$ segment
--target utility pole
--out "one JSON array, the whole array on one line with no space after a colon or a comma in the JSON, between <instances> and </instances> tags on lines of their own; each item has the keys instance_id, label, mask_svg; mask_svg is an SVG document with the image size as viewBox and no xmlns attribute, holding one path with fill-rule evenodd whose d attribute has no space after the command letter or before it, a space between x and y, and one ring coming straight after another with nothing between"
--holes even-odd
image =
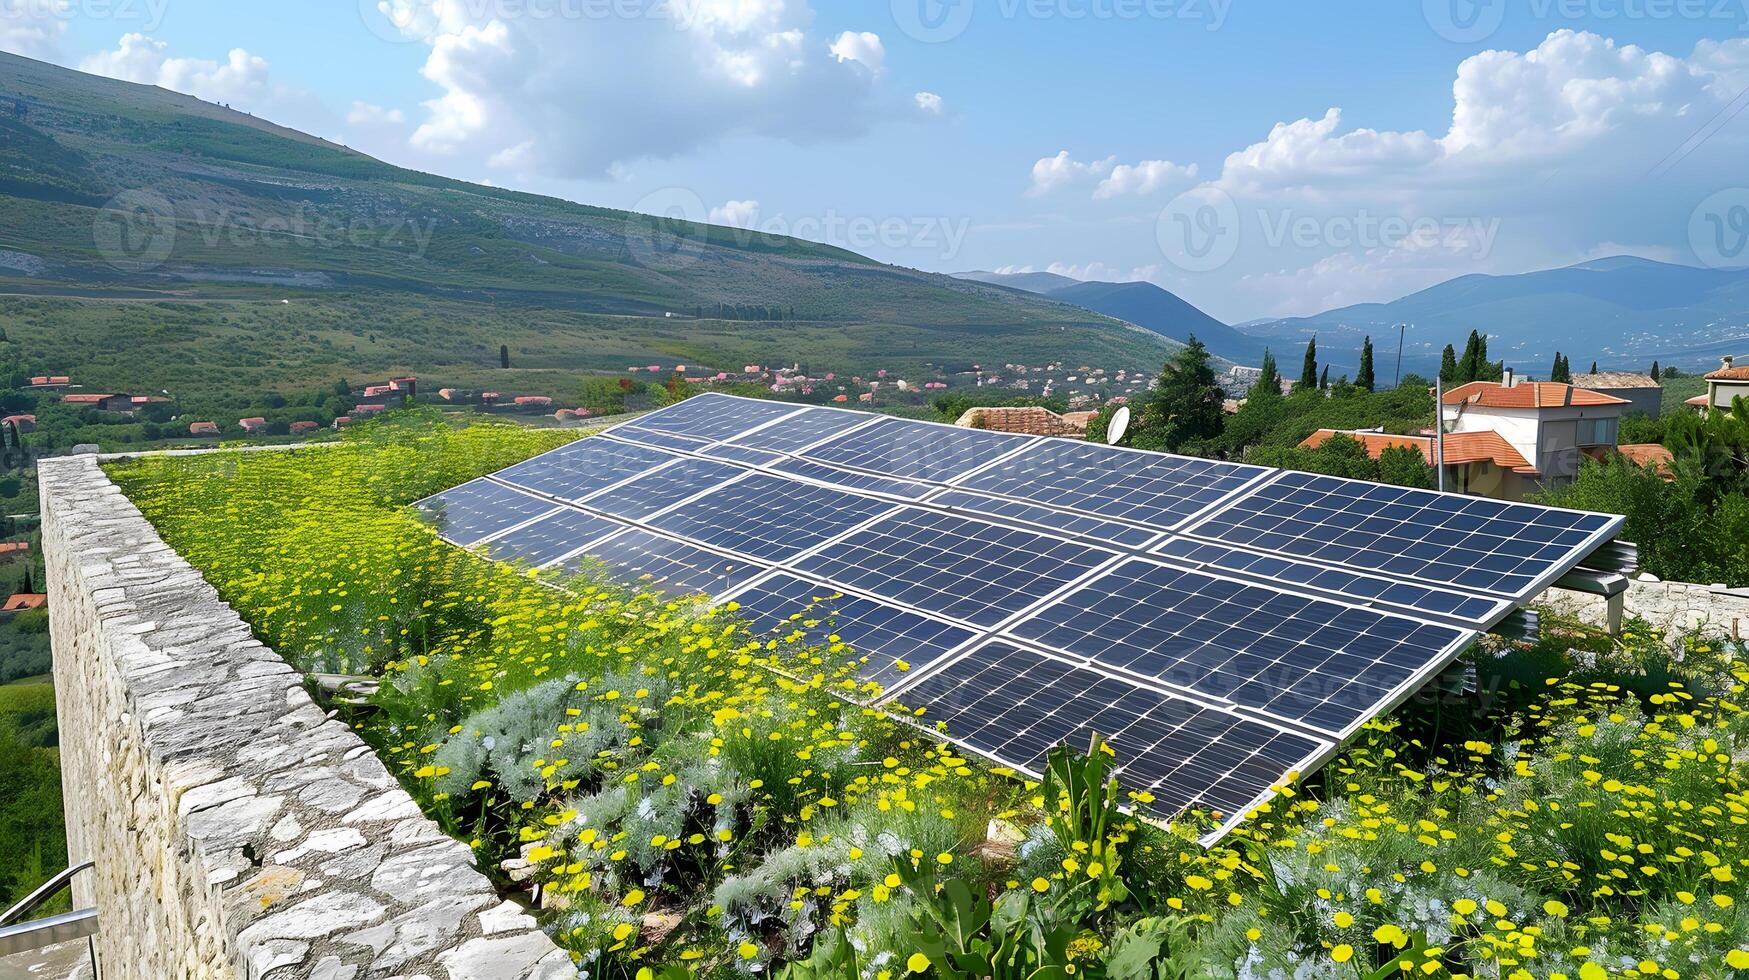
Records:
<instances>
[{"instance_id":1,"label":"utility pole","mask_svg":"<svg viewBox=\"0 0 1749 980\"><path fill-rule=\"evenodd\" d=\"M1399 323L1400 330L1399 349L1396 361L1396 380L1392 388L1400 387L1401 373L1401 367L1404 343L1406 334L1406 323Z\"/></svg>"},{"instance_id":2,"label":"utility pole","mask_svg":"<svg viewBox=\"0 0 1749 980\"><path fill-rule=\"evenodd\" d=\"M1443 380L1436 377L1435 382L1435 419L1436 423L1435 444L1435 458L1434 462L1436 471L1437 489L1441 492L1445 492L1445 474L1443 458L1444 429L1443 410Z\"/></svg>"}]
</instances>

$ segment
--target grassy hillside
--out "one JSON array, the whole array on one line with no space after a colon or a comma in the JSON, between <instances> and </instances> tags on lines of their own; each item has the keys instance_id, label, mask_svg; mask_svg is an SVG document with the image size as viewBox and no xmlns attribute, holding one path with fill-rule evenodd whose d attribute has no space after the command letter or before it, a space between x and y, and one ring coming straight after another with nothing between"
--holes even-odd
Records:
<instances>
[{"instance_id":1,"label":"grassy hillside","mask_svg":"<svg viewBox=\"0 0 1749 980\"><path fill-rule=\"evenodd\" d=\"M1001 288L888 266L829 245L587 206L404 170L328 142L184 96L0 54L0 321L33 370L72 373L88 385L138 390L234 381L291 387L347 376L406 369L467 382L495 369L499 344L509 344L518 365L553 370L610 369L656 360L723 365L797 360L844 370L964 362L1069 360L1123 366L1158 363L1166 344L1103 317Z\"/></svg>"}]
</instances>

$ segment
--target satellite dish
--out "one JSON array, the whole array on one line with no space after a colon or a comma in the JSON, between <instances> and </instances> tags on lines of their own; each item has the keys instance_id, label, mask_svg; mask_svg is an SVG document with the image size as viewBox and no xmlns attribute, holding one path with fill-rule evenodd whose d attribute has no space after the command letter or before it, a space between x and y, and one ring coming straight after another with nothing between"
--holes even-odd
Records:
<instances>
[{"instance_id":1,"label":"satellite dish","mask_svg":"<svg viewBox=\"0 0 1749 980\"><path fill-rule=\"evenodd\" d=\"M1111 445L1117 445L1127 432L1131 417L1131 412L1129 406L1122 406L1114 413L1108 425L1106 436L1106 442Z\"/></svg>"}]
</instances>

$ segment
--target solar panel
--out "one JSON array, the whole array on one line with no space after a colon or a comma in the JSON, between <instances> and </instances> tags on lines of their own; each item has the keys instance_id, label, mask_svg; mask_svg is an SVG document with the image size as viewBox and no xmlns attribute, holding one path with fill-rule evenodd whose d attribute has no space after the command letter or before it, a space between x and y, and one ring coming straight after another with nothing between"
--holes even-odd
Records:
<instances>
[{"instance_id":1,"label":"solar panel","mask_svg":"<svg viewBox=\"0 0 1749 980\"><path fill-rule=\"evenodd\" d=\"M1341 594L1361 603L1384 603L1425 614L1447 617L1481 625L1491 625L1514 609L1514 604L1504 599L1475 595L1364 574L1345 569L1330 568L1275 555L1263 554L1185 538L1170 538L1156 549L1154 553L1198 566L1206 565L1226 571L1265 578L1284 587L1303 586Z\"/></svg>"},{"instance_id":2,"label":"solar panel","mask_svg":"<svg viewBox=\"0 0 1749 980\"><path fill-rule=\"evenodd\" d=\"M1225 506L1191 529L1191 533L1233 544L1379 573L1496 594L1523 602L1620 528L1621 518L1290 472Z\"/></svg>"},{"instance_id":3,"label":"solar panel","mask_svg":"<svg viewBox=\"0 0 1749 980\"><path fill-rule=\"evenodd\" d=\"M640 528L633 528L590 547L588 554L571 556L560 565L565 571L574 573L591 569L604 569L609 576L640 588L655 590L671 596L698 595L719 596L747 582L764 571L761 566L721 556L685 543L668 539Z\"/></svg>"},{"instance_id":4,"label":"solar panel","mask_svg":"<svg viewBox=\"0 0 1749 980\"><path fill-rule=\"evenodd\" d=\"M470 546L493 534L510 528L555 509L554 504L501 485L486 478L480 478L416 502L414 506L432 523L441 537L460 546Z\"/></svg>"},{"instance_id":5,"label":"solar panel","mask_svg":"<svg viewBox=\"0 0 1749 980\"><path fill-rule=\"evenodd\" d=\"M512 466L496 474L497 479L561 499L574 500L676 459L673 455L646 448L595 438L586 438Z\"/></svg>"},{"instance_id":6,"label":"solar panel","mask_svg":"<svg viewBox=\"0 0 1749 980\"><path fill-rule=\"evenodd\" d=\"M868 423L878 417L868 413L856 413L833 409L809 408L776 424L737 437L731 440L735 445L768 450L783 453L796 453L831 436Z\"/></svg>"},{"instance_id":7,"label":"solar panel","mask_svg":"<svg viewBox=\"0 0 1749 980\"><path fill-rule=\"evenodd\" d=\"M957 485L1023 500L1169 529L1269 472L1265 468L1207 460L1139 452L1069 440L1047 439Z\"/></svg>"},{"instance_id":8,"label":"solar panel","mask_svg":"<svg viewBox=\"0 0 1749 980\"><path fill-rule=\"evenodd\" d=\"M841 469L799 458L787 458L772 467L778 472L807 478L854 490L879 493L910 499L918 499L938 488L927 484Z\"/></svg>"},{"instance_id":9,"label":"solar panel","mask_svg":"<svg viewBox=\"0 0 1749 980\"><path fill-rule=\"evenodd\" d=\"M867 427L850 432L803 453L809 458L893 476L940 482L950 481L1029 441L1032 437L885 418Z\"/></svg>"},{"instance_id":10,"label":"solar panel","mask_svg":"<svg viewBox=\"0 0 1749 980\"><path fill-rule=\"evenodd\" d=\"M1034 525L1073 536L1093 539L1130 548L1143 548L1158 537L1158 532L1152 531L1009 499L949 489L931 498L929 503L955 509L960 509Z\"/></svg>"},{"instance_id":11,"label":"solar panel","mask_svg":"<svg viewBox=\"0 0 1749 980\"><path fill-rule=\"evenodd\" d=\"M1446 665L1473 636L1471 632L1175 568L1144 559L1131 559L1009 628L1013 635L1081 657L1108 669L1126 671L1343 737L1395 699L1406 684Z\"/></svg>"},{"instance_id":12,"label":"solar panel","mask_svg":"<svg viewBox=\"0 0 1749 980\"><path fill-rule=\"evenodd\" d=\"M699 459L682 459L674 464L641 476L590 498L586 502L587 507L629 519L641 519L706 490L725 483L747 471L731 465Z\"/></svg>"},{"instance_id":13,"label":"solar panel","mask_svg":"<svg viewBox=\"0 0 1749 980\"><path fill-rule=\"evenodd\" d=\"M983 627L993 627L1064 586L1111 557L1110 552L1016 528L1009 528L939 512L905 508L796 563L797 570L855 590Z\"/></svg>"},{"instance_id":14,"label":"solar panel","mask_svg":"<svg viewBox=\"0 0 1749 980\"><path fill-rule=\"evenodd\" d=\"M906 705L924 707L921 722L945 721L948 735L959 744L1040 777L1048 751L1062 743L1085 751L1094 732L1104 737L1115 751L1122 783L1130 791L1149 791L1156 799L1149 807L1167 818L1199 803L1237 820L1281 783L1331 749L1329 743L1126 682L1005 643L993 640L925 677L894 698Z\"/></svg>"},{"instance_id":15,"label":"solar panel","mask_svg":"<svg viewBox=\"0 0 1749 980\"><path fill-rule=\"evenodd\" d=\"M674 535L762 560L785 561L894 506L879 500L763 474L754 474L652 519L651 525Z\"/></svg>"},{"instance_id":16,"label":"solar panel","mask_svg":"<svg viewBox=\"0 0 1749 980\"><path fill-rule=\"evenodd\" d=\"M1110 737L1131 787L1153 791L1166 815L1198 802L1238 816L1288 773L1314 764L1368 719L1401 701L1471 641L1618 531L1622 519L1111 447L707 394L420 502L446 539L538 565L589 568L672 595L733 596L756 629L792 631L813 620L856 650L858 674L949 725L948 738L1032 772L1050 746L1098 731Z\"/></svg>"},{"instance_id":17,"label":"solar panel","mask_svg":"<svg viewBox=\"0 0 1749 980\"><path fill-rule=\"evenodd\" d=\"M642 433L659 433L687 437L708 443L724 440L757 426L798 411L797 406L780 402L739 398L713 393L704 393L647 415L612 430L616 434L631 431Z\"/></svg>"},{"instance_id":18,"label":"solar panel","mask_svg":"<svg viewBox=\"0 0 1749 980\"><path fill-rule=\"evenodd\" d=\"M853 648L858 677L887 689L913 672L926 667L976 636L973 631L876 600L848 594L783 573L776 573L733 597L757 634L805 632L805 643L823 647L833 635Z\"/></svg>"},{"instance_id":19,"label":"solar panel","mask_svg":"<svg viewBox=\"0 0 1749 980\"><path fill-rule=\"evenodd\" d=\"M624 525L607 519L569 508L562 508L547 516L491 539L486 545L491 558L504 562L524 561L531 567L539 567L571 553L593 541L622 529Z\"/></svg>"}]
</instances>

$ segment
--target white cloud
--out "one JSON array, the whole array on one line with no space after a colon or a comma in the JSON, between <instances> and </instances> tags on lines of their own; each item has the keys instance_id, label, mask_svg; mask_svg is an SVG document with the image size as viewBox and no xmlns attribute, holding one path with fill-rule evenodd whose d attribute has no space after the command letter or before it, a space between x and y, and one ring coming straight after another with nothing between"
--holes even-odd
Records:
<instances>
[{"instance_id":1,"label":"white cloud","mask_svg":"<svg viewBox=\"0 0 1749 980\"><path fill-rule=\"evenodd\" d=\"M1147 195L1173 185L1182 185L1194 180L1199 173L1196 165L1181 166L1166 160L1148 160L1133 164L1119 164L1115 156L1086 162L1074 160L1066 149L1052 157L1040 158L1032 167L1031 184L1025 195L1034 197L1046 195L1063 188L1094 183L1093 200L1106 200L1119 197Z\"/></svg>"},{"instance_id":2,"label":"white cloud","mask_svg":"<svg viewBox=\"0 0 1749 980\"><path fill-rule=\"evenodd\" d=\"M931 92L921 91L914 94L914 103L919 110L927 114L938 116L943 114L945 110L944 102L941 96Z\"/></svg>"},{"instance_id":3,"label":"white cloud","mask_svg":"<svg viewBox=\"0 0 1749 980\"><path fill-rule=\"evenodd\" d=\"M761 204L756 200L731 200L709 210L708 220L710 224L746 228L753 228L758 219Z\"/></svg>"},{"instance_id":4,"label":"white cloud","mask_svg":"<svg viewBox=\"0 0 1749 980\"><path fill-rule=\"evenodd\" d=\"M240 107L258 108L272 96L267 62L241 48L232 49L224 62L194 58L170 57L167 43L137 33L129 33L121 38L116 49L92 55L79 62L80 70L123 80L162 87L213 102L238 103Z\"/></svg>"},{"instance_id":5,"label":"white cloud","mask_svg":"<svg viewBox=\"0 0 1749 980\"><path fill-rule=\"evenodd\" d=\"M1130 195L1147 195L1170 186L1187 184L1198 176L1198 167L1194 164L1181 166L1165 160L1149 160L1134 165L1124 164L1115 166L1110 173L1095 189L1093 197L1098 200Z\"/></svg>"},{"instance_id":6,"label":"white cloud","mask_svg":"<svg viewBox=\"0 0 1749 980\"><path fill-rule=\"evenodd\" d=\"M440 92L426 104L412 141L416 149L449 159L448 169L505 171L504 176L525 181L606 177L626 162L682 156L724 138L751 134L808 144L860 135L877 115L877 88L884 69L885 49L875 33L847 32L828 39L809 32L815 15L806 0L690 0L686 3L650 4L635 18L564 15L590 5L528 5L520 16L492 16L491 6L456 0L382 0L383 30L391 25L430 48L421 72Z\"/></svg>"},{"instance_id":7,"label":"white cloud","mask_svg":"<svg viewBox=\"0 0 1749 980\"><path fill-rule=\"evenodd\" d=\"M877 76L884 72L885 51L880 36L871 32L857 32L845 31L830 45L829 50L839 63L854 62L861 64Z\"/></svg>"},{"instance_id":8,"label":"white cloud","mask_svg":"<svg viewBox=\"0 0 1749 980\"><path fill-rule=\"evenodd\" d=\"M1026 196L1042 196L1064 187L1103 178L1110 174L1116 163L1115 157L1089 162L1075 161L1066 149L1051 157L1042 158L1035 162L1031 171L1031 183Z\"/></svg>"},{"instance_id":9,"label":"white cloud","mask_svg":"<svg viewBox=\"0 0 1749 980\"><path fill-rule=\"evenodd\" d=\"M58 56L60 40L65 34L70 13L68 0L0 0L0 50L40 60L53 60Z\"/></svg>"},{"instance_id":10,"label":"white cloud","mask_svg":"<svg viewBox=\"0 0 1749 980\"><path fill-rule=\"evenodd\" d=\"M378 128L389 126L399 127L405 123L405 115L400 109L389 109L362 101L355 101L347 117L347 121L351 126Z\"/></svg>"}]
</instances>

